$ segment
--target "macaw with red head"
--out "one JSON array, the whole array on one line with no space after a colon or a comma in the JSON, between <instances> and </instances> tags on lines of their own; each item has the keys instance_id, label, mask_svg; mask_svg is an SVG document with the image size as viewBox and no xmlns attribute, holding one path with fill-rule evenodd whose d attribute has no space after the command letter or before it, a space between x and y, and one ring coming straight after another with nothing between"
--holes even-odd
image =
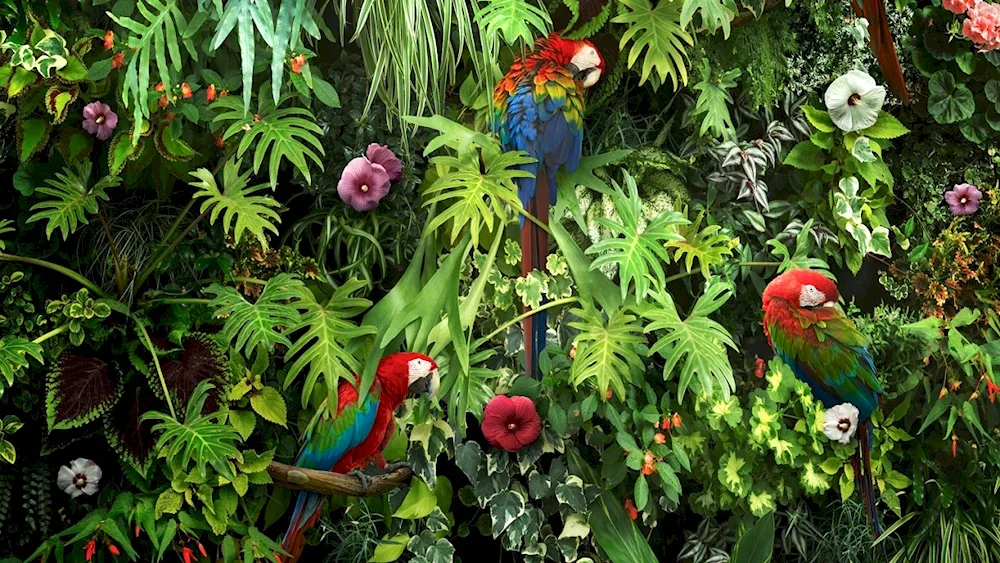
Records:
<instances>
[{"instance_id":1,"label":"macaw with red head","mask_svg":"<svg viewBox=\"0 0 1000 563\"><path fill-rule=\"evenodd\" d=\"M882 391L872 359L867 349L868 341L838 305L840 294L834 282L820 273L812 270L798 269L785 272L770 282L763 293L764 331L776 355L789 366L797 378L809 385L813 394L828 409L848 402L858 410L857 431L859 449L853 460L855 474L864 498L872 530L877 538L882 532L876 509L871 470L872 439L870 417L878 406L878 398Z\"/></svg>"},{"instance_id":2,"label":"macaw with red head","mask_svg":"<svg viewBox=\"0 0 1000 563\"><path fill-rule=\"evenodd\" d=\"M557 170L561 167L572 173L581 160L583 134L584 90L596 84L606 67L602 56L591 41L562 39L557 33L536 41L532 52L515 60L509 71L497 84L494 90L492 127L500 138L504 150L524 151L538 162L522 165L522 169L531 173L532 177L517 179L519 198L525 210L543 224L548 225L549 207L555 204L557 191L555 181ZM541 269L548 255L548 232L522 216L520 220L521 231L522 275L527 276L534 269ZM546 317L544 310L523 320L527 374L536 376L538 354L545 345Z\"/></svg>"},{"instance_id":3,"label":"macaw with red head","mask_svg":"<svg viewBox=\"0 0 1000 563\"><path fill-rule=\"evenodd\" d=\"M344 379L338 386L338 405L335 413L321 405L306 431L304 440L295 463L297 467L353 474L360 478L365 489L372 479L359 471L371 463L384 470L386 465L382 452L395 431L394 413L409 395L425 394L431 397L436 394L440 383L437 365L432 358L422 354L405 352L388 355L380 361L373 384L366 397L360 397L356 386ZM305 532L313 526L322 512L325 497L317 493L300 491L282 547L290 555L283 563L295 563L305 546Z\"/></svg>"}]
</instances>

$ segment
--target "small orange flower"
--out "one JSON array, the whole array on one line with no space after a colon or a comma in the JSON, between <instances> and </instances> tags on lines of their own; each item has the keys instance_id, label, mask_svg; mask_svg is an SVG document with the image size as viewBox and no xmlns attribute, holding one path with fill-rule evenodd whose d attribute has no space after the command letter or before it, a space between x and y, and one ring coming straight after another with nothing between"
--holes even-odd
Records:
<instances>
[{"instance_id":1,"label":"small orange flower","mask_svg":"<svg viewBox=\"0 0 1000 563\"><path fill-rule=\"evenodd\" d=\"M961 381L957 380L953 380L949 381L948 386L951 391L958 391L961 385Z\"/></svg>"},{"instance_id":2,"label":"small orange flower","mask_svg":"<svg viewBox=\"0 0 1000 563\"><path fill-rule=\"evenodd\" d=\"M291 59L291 69L293 73L302 73L302 67L305 63L306 59L304 54L300 54L295 57Z\"/></svg>"},{"instance_id":3,"label":"small orange flower","mask_svg":"<svg viewBox=\"0 0 1000 563\"><path fill-rule=\"evenodd\" d=\"M612 397L612 391L610 388L606 390L605 394L605 398L609 401Z\"/></svg>"},{"instance_id":4,"label":"small orange flower","mask_svg":"<svg viewBox=\"0 0 1000 563\"><path fill-rule=\"evenodd\" d=\"M672 426L672 422L670 417L665 417L667 418L664 418L661 424L661 428L664 430L668 431L670 430Z\"/></svg>"},{"instance_id":5,"label":"small orange flower","mask_svg":"<svg viewBox=\"0 0 1000 563\"><path fill-rule=\"evenodd\" d=\"M157 92L161 92L161 93L165 91L165 87L162 81L160 81L155 85L154 90Z\"/></svg>"},{"instance_id":6,"label":"small orange flower","mask_svg":"<svg viewBox=\"0 0 1000 563\"><path fill-rule=\"evenodd\" d=\"M206 550L203 544L199 542L198 542L197 546L199 551L202 555L204 557L208 557Z\"/></svg>"},{"instance_id":7,"label":"small orange flower","mask_svg":"<svg viewBox=\"0 0 1000 563\"><path fill-rule=\"evenodd\" d=\"M221 98L228 96L228 90L224 89L219 92L218 97Z\"/></svg>"},{"instance_id":8,"label":"small orange flower","mask_svg":"<svg viewBox=\"0 0 1000 563\"><path fill-rule=\"evenodd\" d=\"M654 456L652 452L650 451L646 451L644 457L644 463L647 465L651 465L654 461Z\"/></svg>"},{"instance_id":9,"label":"small orange flower","mask_svg":"<svg viewBox=\"0 0 1000 563\"><path fill-rule=\"evenodd\" d=\"M186 82L181 84L181 90L183 98L187 99L192 97L192 91L190 86Z\"/></svg>"},{"instance_id":10,"label":"small orange flower","mask_svg":"<svg viewBox=\"0 0 1000 563\"><path fill-rule=\"evenodd\" d=\"M624 502L624 507L629 516L632 520L636 520L638 517L638 511L633 503L632 499L626 499L625 504Z\"/></svg>"},{"instance_id":11,"label":"small orange flower","mask_svg":"<svg viewBox=\"0 0 1000 563\"><path fill-rule=\"evenodd\" d=\"M662 433L656 433L654 436L654 441L658 444L665 444L666 442L666 436Z\"/></svg>"},{"instance_id":12,"label":"small orange flower","mask_svg":"<svg viewBox=\"0 0 1000 563\"><path fill-rule=\"evenodd\" d=\"M124 64L124 52L119 52L112 57L111 61L111 65L112 69L116 69L121 68Z\"/></svg>"},{"instance_id":13,"label":"small orange flower","mask_svg":"<svg viewBox=\"0 0 1000 563\"><path fill-rule=\"evenodd\" d=\"M941 391L939 393L939 399L941 399L947 395L948 393L948 391L946 387L942 387Z\"/></svg>"},{"instance_id":14,"label":"small orange flower","mask_svg":"<svg viewBox=\"0 0 1000 563\"><path fill-rule=\"evenodd\" d=\"M216 99L216 87L214 84L210 84L206 91L206 100L210 102Z\"/></svg>"},{"instance_id":15,"label":"small orange flower","mask_svg":"<svg viewBox=\"0 0 1000 563\"><path fill-rule=\"evenodd\" d=\"M754 374L757 379L760 379L764 377L766 369L766 365L763 359L756 357L755 362L755 369Z\"/></svg>"},{"instance_id":16,"label":"small orange flower","mask_svg":"<svg viewBox=\"0 0 1000 563\"><path fill-rule=\"evenodd\" d=\"M672 423L674 428L680 428L682 425L682 418L680 414L678 413L674 413L672 419Z\"/></svg>"},{"instance_id":17,"label":"small orange flower","mask_svg":"<svg viewBox=\"0 0 1000 563\"><path fill-rule=\"evenodd\" d=\"M110 552L112 556L116 557L120 555L120 551L116 545L108 543L108 548L109 554Z\"/></svg>"},{"instance_id":18,"label":"small orange flower","mask_svg":"<svg viewBox=\"0 0 1000 563\"><path fill-rule=\"evenodd\" d=\"M223 138L220 134L216 133L214 134L215 140L215 145L220 149L224 148L225 144Z\"/></svg>"},{"instance_id":19,"label":"small orange flower","mask_svg":"<svg viewBox=\"0 0 1000 563\"><path fill-rule=\"evenodd\" d=\"M644 464L641 470L641 473L646 476L654 474L656 470L654 466L650 464Z\"/></svg>"},{"instance_id":20,"label":"small orange flower","mask_svg":"<svg viewBox=\"0 0 1000 563\"><path fill-rule=\"evenodd\" d=\"M92 538L84 545L85 557L86 561L90 561L93 557L96 551L96 540Z\"/></svg>"},{"instance_id":21,"label":"small orange flower","mask_svg":"<svg viewBox=\"0 0 1000 563\"><path fill-rule=\"evenodd\" d=\"M105 51L112 49L114 45L114 34L112 30L108 30L104 36L104 45Z\"/></svg>"},{"instance_id":22,"label":"small orange flower","mask_svg":"<svg viewBox=\"0 0 1000 563\"><path fill-rule=\"evenodd\" d=\"M165 109L169 104L169 101L166 95L162 95L158 100L158 104L161 109Z\"/></svg>"}]
</instances>

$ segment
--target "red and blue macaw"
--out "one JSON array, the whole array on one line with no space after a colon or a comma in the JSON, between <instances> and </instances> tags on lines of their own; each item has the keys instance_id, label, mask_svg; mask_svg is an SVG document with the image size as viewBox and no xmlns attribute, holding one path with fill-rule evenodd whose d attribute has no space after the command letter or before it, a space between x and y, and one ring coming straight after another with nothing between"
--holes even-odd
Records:
<instances>
[{"instance_id":1,"label":"red and blue macaw","mask_svg":"<svg viewBox=\"0 0 1000 563\"><path fill-rule=\"evenodd\" d=\"M517 179L519 198L525 210L543 224L548 225L549 207L556 202L556 174L560 166L571 172L577 168L581 158L583 134L584 89L596 84L604 70L604 60L591 41L564 39L554 33L547 37L536 40L533 51L515 60L507 74L497 84L494 90L492 128L499 135L504 151L522 150L538 161L520 166L533 177ZM522 275L527 276L534 269L541 269L548 255L548 232L522 216L520 220L522 260ZM546 314L542 311L526 318L523 323L527 374L537 376L537 358L546 341Z\"/></svg>"},{"instance_id":2,"label":"red and blue macaw","mask_svg":"<svg viewBox=\"0 0 1000 563\"><path fill-rule=\"evenodd\" d=\"M344 379L338 385L338 405L335 415L325 405L321 405L306 431L305 438L295 463L297 467L353 474L360 478L365 489L372 479L359 471L371 463L384 470L386 465L382 452L394 433L395 425L394 413L408 395L418 393L436 394L439 384L438 367L434 360L423 354L405 352L388 355L380 361L374 381L368 394L363 398L359 397L357 387ZM322 512L325 496L317 493L300 491L282 547L290 556L282 562L292 563L296 562L305 546L305 532L313 526Z\"/></svg>"},{"instance_id":3,"label":"red and blue macaw","mask_svg":"<svg viewBox=\"0 0 1000 563\"><path fill-rule=\"evenodd\" d=\"M856 435L859 441L859 448L853 459L855 474L864 498L870 524L876 539L883 532L876 511L871 466L872 438L870 417L878 406L878 398L882 391L872 359L867 349L868 341L838 305L839 292L833 281L816 271L798 269L785 272L770 282L763 293L764 331L776 355L791 368L797 378L809 385L814 396L828 409L846 402L854 405L859 412Z\"/></svg>"}]
</instances>

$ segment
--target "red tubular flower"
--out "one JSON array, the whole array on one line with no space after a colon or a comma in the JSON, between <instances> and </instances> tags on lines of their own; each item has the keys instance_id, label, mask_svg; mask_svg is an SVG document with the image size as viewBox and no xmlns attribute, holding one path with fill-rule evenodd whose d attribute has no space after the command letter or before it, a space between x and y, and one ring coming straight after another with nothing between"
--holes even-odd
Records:
<instances>
[{"instance_id":1,"label":"red tubular flower","mask_svg":"<svg viewBox=\"0 0 1000 563\"><path fill-rule=\"evenodd\" d=\"M114 45L114 35L113 31L108 30L104 37L104 45L105 51L110 50Z\"/></svg>"},{"instance_id":2,"label":"red tubular flower","mask_svg":"<svg viewBox=\"0 0 1000 563\"><path fill-rule=\"evenodd\" d=\"M754 374L756 378L760 379L764 377L766 365L763 359L756 357L755 364L755 370Z\"/></svg>"},{"instance_id":3,"label":"red tubular flower","mask_svg":"<svg viewBox=\"0 0 1000 563\"><path fill-rule=\"evenodd\" d=\"M192 563L193 559L193 550L185 545L182 550L182 557L185 563Z\"/></svg>"},{"instance_id":4,"label":"red tubular flower","mask_svg":"<svg viewBox=\"0 0 1000 563\"><path fill-rule=\"evenodd\" d=\"M197 546L199 551L203 557L208 557L207 552L204 546L201 542L198 542Z\"/></svg>"},{"instance_id":5,"label":"red tubular flower","mask_svg":"<svg viewBox=\"0 0 1000 563\"><path fill-rule=\"evenodd\" d=\"M1000 386L997 386L993 381L993 380L987 377L986 379L987 385L987 389L989 397L990 402L994 403L996 395L1000 392Z\"/></svg>"},{"instance_id":6,"label":"red tubular flower","mask_svg":"<svg viewBox=\"0 0 1000 563\"><path fill-rule=\"evenodd\" d=\"M210 84L207 89L206 94L206 100L209 102L214 101L216 97L216 87L214 84Z\"/></svg>"},{"instance_id":7,"label":"red tubular flower","mask_svg":"<svg viewBox=\"0 0 1000 563\"><path fill-rule=\"evenodd\" d=\"M629 516L632 520L636 520L638 517L638 511L633 502L632 499L626 499L625 504L624 502L624 507Z\"/></svg>"},{"instance_id":8,"label":"red tubular flower","mask_svg":"<svg viewBox=\"0 0 1000 563\"><path fill-rule=\"evenodd\" d=\"M86 561L90 561L93 557L96 551L96 540L92 538L84 545L85 557Z\"/></svg>"},{"instance_id":9,"label":"red tubular flower","mask_svg":"<svg viewBox=\"0 0 1000 563\"><path fill-rule=\"evenodd\" d=\"M111 61L111 65L112 69L117 69L122 67L124 63L124 52L119 52L112 57Z\"/></svg>"},{"instance_id":10,"label":"red tubular flower","mask_svg":"<svg viewBox=\"0 0 1000 563\"><path fill-rule=\"evenodd\" d=\"M116 545L108 543L108 548L109 554L110 552L112 556L116 557L120 555L120 551Z\"/></svg>"},{"instance_id":11,"label":"red tubular flower","mask_svg":"<svg viewBox=\"0 0 1000 563\"><path fill-rule=\"evenodd\" d=\"M183 98L187 99L192 97L192 89L186 82L181 84L181 90Z\"/></svg>"},{"instance_id":12,"label":"red tubular flower","mask_svg":"<svg viewBox=\"0 0 1000 563\"><path fill-rule=\"evenodd\" d=\"M516 452L534 442L540 434L542 428L541 421L534 404L529 398L520 396L510 397L499 395L490 400L485 409L481 429L490 444L510 452Z\"/></svg>"}]
</instances>

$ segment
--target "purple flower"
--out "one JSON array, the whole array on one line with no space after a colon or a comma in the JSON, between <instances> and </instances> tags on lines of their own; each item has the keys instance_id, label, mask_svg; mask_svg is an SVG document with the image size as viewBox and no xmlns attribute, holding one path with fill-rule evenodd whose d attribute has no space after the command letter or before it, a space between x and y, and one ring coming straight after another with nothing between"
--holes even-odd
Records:
<instances>
[{"instance_id":1,"label":"purple flower","mask_svg":"<svg viewBox=\"0 0 1000 563\"><path fill-rule=\"evenodd\" d=\"M343 200L357 211L367 211L376 207L381 199L389 193L390 176L382 165L371 162L363 157L357 157L348 163L343 172L338 185L338 193Z\"/></svg>"},{"instance_id":2,"label":"purple flower","mask_svg":"<svg viewBox=\"0 0 1000 563\"><path fill-rule=\"evenodd\" d=\"M956 184L952 191L947 191L944 197L953 215L959 216L964 215L970 215L974 213L978 210L980 202L983 196L982 192L976 187L970 184Z\"/></svg>"},{"instance_id":3,"label":"purple flower","mask_svg":"<svg viewBox=\"0 0 1000 563\"><path fill-rule=\"evenodd\" d=\"M392 181L399 180L402 176L402 165L400 161L392 151L385 145L380 145L376 143L372 143L367 147L366 154L367 159L371 162L382 166Z\"/></svg>"},{"instance_id":4,"label":"purple flower","mask_svg":"<svg viewBox=\"0 0 1000 563\"><path fill-rule=\"evenodd\" d=\"M100 102L92 102L84 107L83 112L83 128L89 133L96 135L99 140L106 140L110 137L118 122L118 117L107 104Z\"/></svg>"}]
</instances>

